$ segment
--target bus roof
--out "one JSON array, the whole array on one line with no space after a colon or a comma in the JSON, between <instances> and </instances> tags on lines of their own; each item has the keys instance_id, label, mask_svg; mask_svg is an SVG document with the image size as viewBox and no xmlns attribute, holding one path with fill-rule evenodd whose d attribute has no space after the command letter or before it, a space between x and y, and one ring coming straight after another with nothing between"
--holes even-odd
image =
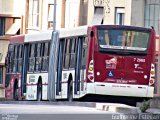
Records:
<instances>
[{"instance_id":1,"label":"bus roof","mask_svg":"<svg viewBox=\"0 0 160 120\"><path fill-rule=\"evenodd\" d=\"M65 28L57 30L59 32L59 36L60 38L64 38L78 36L82 36L87 35L87 28L89 27L85 26L81 26L79 27L67 29ZM52 30L48 30L48 31L41 32L39 33L31 34L27 34L26 33L25 38L24 42L32 42L41 41L50 40L52 35Z\"/></svg>"},{"instance_id":2,"label":"bus roof","mask_svg":"<svg viewBox=\"0 0 160 120\"><path fill-rule=\"evenodd\" d=\"M42 32L31 34L27 34L26 33L25 38L24 42L32 42L41 41L50 40L51 39L52 31L44 31L46 32Z\"/></svg>"},{"instance_id":3,"label":"bus roof","mask_svg":"<svg viewBox=\"0 0 160 120\"><path fill-rule=\"evenodd\" d=\"M60 38L64 38L68 37L72 36L70 37L77 36L82 36L87 35L87 30L88 26L82 26L78 27L70 29L63 29L59 30L60 34Z\"/></svg>"},{"instance_id":4,"label":"bus roof","mask_svg":"<svg viewBox=\"0 0 160 120\"><path fill-rule=\"evenodd\" d=\"M15 36L11 36L10 38L10 42L11 44L16 43L23 43L24 41L24 35L17 35Z\"/></svg>"}]
</instances>

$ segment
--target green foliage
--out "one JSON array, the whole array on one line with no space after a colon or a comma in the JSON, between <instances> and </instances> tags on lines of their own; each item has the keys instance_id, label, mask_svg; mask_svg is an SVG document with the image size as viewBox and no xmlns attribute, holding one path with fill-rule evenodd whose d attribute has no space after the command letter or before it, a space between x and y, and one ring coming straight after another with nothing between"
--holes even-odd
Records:
<instances>
[{"instance_id":1,"label":"green foliage","mask_svg":"<svg viewBox=\"0 0 160 120\"><path fill-rule=\"evenodd\" d=\"M146 112L146 111L150 106L150 101L146 101L145 99L142 103L142 105L140 107L141 112Z\"/></svg>"}]
</instances>

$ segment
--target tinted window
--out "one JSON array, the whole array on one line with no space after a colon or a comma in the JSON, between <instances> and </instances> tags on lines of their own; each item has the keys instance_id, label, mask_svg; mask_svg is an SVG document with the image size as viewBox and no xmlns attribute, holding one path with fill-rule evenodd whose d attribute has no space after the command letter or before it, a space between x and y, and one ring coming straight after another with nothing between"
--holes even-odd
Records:
<instances>
[{"instance_id":1,"label":"tinted window","mask_svg":"<svg viewBox=\"0 0 160 120\"><path fill-rule=\"evenodd\" d=\"M83 38L83 42L82 53L82 62L81 60L82 69L85 69L86 67L86 62L87 52L88 42L88 38L86 37L87 38Z\"/></svg>"},{"instance_id":2,"label":"tinted window","mask_svg":"<svg viewBox=\"0 0 160 120\"><path fill-rule=\"evenodd\" d=\"M147 49L150 35L151 34L146 32L140 31L129 30L123 29L125 30L121 29L123 30L98 30L98 39L100 48L104 48L121 49L133 50L142 51L146 51Z\"/></svg>"},{"instance_id":3,"label":"tinted window","mask_svg":"<svg viewBox=\"0 0 160 120\"><path fill-rule=\"evenodd\" d=\"M28 69L29 67L29 72L34 72L35 64L35 44L31 44L29 48L29 66Z\"/></svg>"},{"instance_id":4,"label":"tinted window","mask_svg":"<svg viewBox=\"0 0 160 120\"><path fill-rule=\"evenodd\" d=\"M71 56L70 60L70 64L69 68L74 68L76 63L76 58L77 44L77 40L78 42L77 38L75 38L71 40L71 44L72 42L71 47L70 58Z\"/></svg>"},{"instance_id":5,"label":"tinted window","mask_svg":"<svg viewBox=\"0 0 160 120\"><path fill-rule=\"evenodd\" d=\"M17 60L18 66L17 72L20 72L18 73L22 72L22 65L23 59L22 61L23 53L23 45L19 45L18 48L18 56Z\"/></svg>"},{"instance_id":6,"label":"tinted window","mask_svg":"<svg viewBox=\"0 0 160 120\"><path fill-rule=\"evenodd\" d=\"M64 60L63 65L64 63L64 69L68 69L69 67L70 56L69 51L71 48L70 43L70 39L66 39L68 40L65 40L65 49L64 56Z\"/></svg>"},{"instance_id":7,"label":"tinted window","mask_svg":"<svg viewBox=\"0 0 160 120\"><path fill-rule=\"evenodd\" d=\"M64 69L75 68L76 60L76 55L77 47L77 43L78 39L77 41L78 38L69 38L71 39L66 39L65 42L64 56L63 67Z\"/></svg>"}]
</instances>

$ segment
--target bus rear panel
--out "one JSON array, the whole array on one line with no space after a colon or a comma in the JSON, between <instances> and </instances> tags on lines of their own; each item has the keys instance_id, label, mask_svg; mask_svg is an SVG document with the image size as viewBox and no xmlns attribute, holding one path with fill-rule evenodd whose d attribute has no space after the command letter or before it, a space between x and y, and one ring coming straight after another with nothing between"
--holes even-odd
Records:
<instances>
[{"instance_id":1,"label":"bus rear panel","mask_svg":"<svg viewBox=\"0 0 160 120\"><path fill-rule=\"evenodd\" d=\"M155 33L153 29L142 28L138 27L126 26L108 26L102 25L104 26L94 26L90 28L90 32L94 35L89 39L90 48L88 49L89 53L88 55L87 78L87 93L105 95L123 96L142 97L153 97L154 93L155 66L154 64L155 56Z\"/></svg>"}]
</instances>

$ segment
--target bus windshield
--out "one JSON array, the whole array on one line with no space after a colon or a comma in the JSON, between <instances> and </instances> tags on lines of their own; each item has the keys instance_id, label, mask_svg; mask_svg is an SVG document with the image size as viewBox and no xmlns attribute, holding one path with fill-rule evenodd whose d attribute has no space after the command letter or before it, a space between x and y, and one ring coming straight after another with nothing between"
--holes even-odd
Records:
<instances>
[{"instance_id":1,"label":"bus windshield","mask_svg":"<svg viewBox=\"0 0 160 120\"><path fill-rule=\"evenodd\" d=\"M106 30L102 29L99 29L98 32L98 37L99 47L102 49L108 48L109 49L122 49L127 50L142 51L146 51L148 47L149 37L150 39L150 34L149 32L141 31L132 30L120 29L117 30L113 29Z\"/></svg>"}]
</instances>

